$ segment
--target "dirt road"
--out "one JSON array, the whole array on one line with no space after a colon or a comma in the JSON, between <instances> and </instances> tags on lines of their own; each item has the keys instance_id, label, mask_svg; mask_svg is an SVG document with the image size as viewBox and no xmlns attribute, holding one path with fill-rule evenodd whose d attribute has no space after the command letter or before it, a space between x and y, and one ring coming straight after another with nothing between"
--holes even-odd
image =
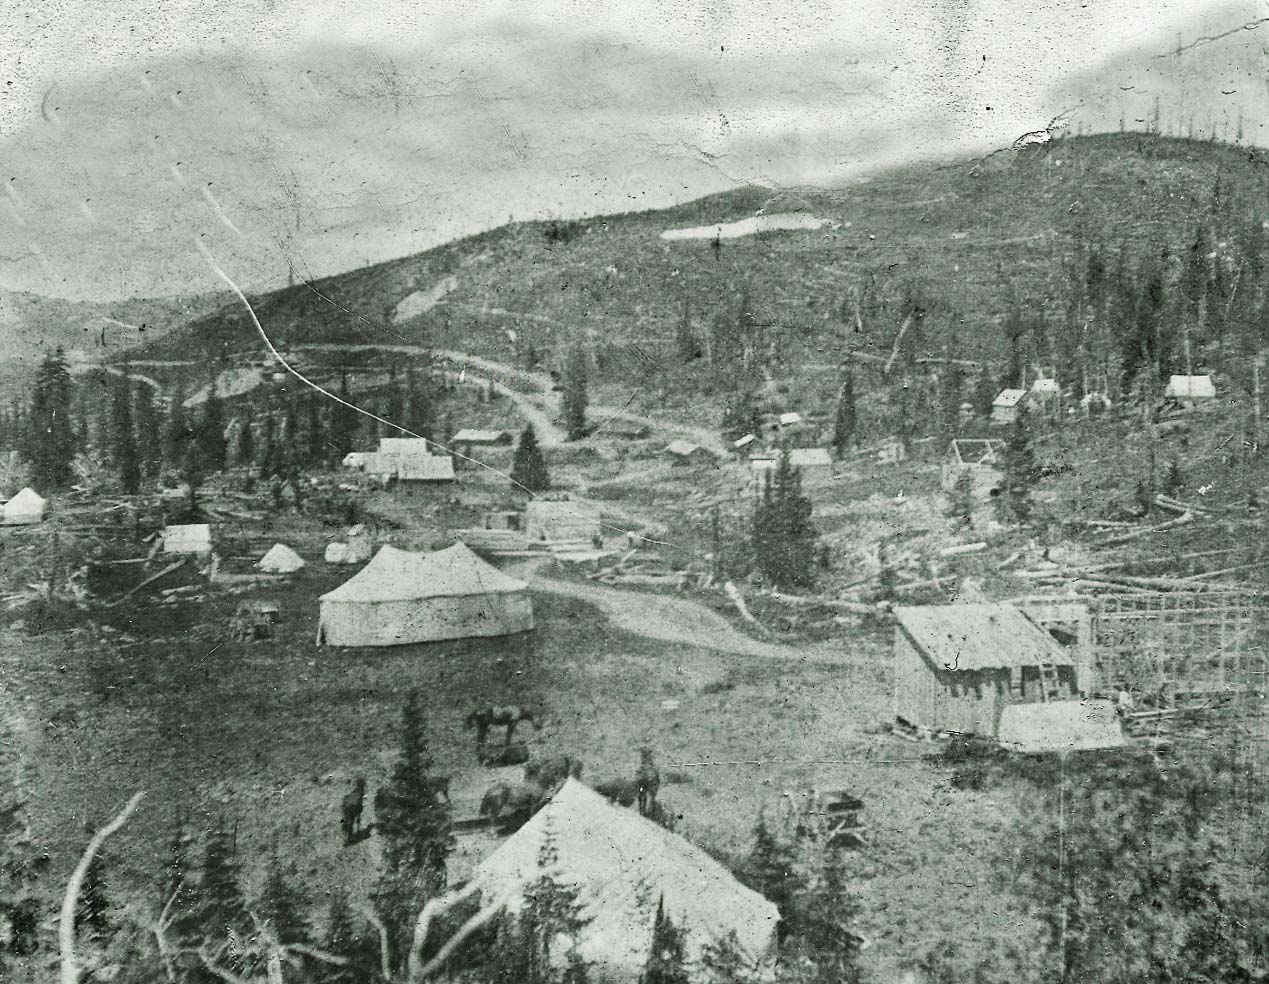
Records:
<instances>
[{"instance_id":1,"label":"dirt road","mask_svg":"<svg viewBox=\"0 0 1269 984\"><path fill-rule=\"evenodd\" d=\"M763 642L744 635L721 615L697 602L687 599L559 580L528 572L530 583L534 589L575 598L598 607L614 626L624 631L662 641L680 643L740 655L793 661L840 662L840 657L816 647L793 647Z\"/></svg>"}]
</instances>

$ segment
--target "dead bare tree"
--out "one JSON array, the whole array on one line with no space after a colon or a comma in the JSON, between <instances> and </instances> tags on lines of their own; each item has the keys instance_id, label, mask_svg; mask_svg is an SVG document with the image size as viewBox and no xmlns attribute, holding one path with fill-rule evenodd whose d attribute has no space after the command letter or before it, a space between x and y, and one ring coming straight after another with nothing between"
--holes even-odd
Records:
<instances>
[{"instance_id":1,"label":"dead bare tree","mask_svg":"<svg viewBox=\"0 0 1269 984\"><path fill-rule=\"evenodd\" d=\"M145 794L142 790L134 794L121 811L108 823L94 834L68 880L62 904L58 931L60 955L60 984L79 984L80 966L76 951L75 918L83 882L92 863L106 840L123 826L139 805Z\"/></svg>"}]
</instances>

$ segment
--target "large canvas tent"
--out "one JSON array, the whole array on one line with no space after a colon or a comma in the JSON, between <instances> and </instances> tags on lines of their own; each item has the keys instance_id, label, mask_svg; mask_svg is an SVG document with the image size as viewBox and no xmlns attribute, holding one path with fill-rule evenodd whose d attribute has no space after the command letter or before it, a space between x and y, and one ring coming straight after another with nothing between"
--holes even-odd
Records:
<instances>
[{"instance_id":1,"label":"large canvas tent","mask_svg":"<svg viewBox=\"0 0 1269 984\"><path fill-rule=\"evenodd\" d=\"M2 515L4 524L11 525L31 524L41 522L44 518L47 505L46 500L29 487L25 487L4 504Z\"/></svg>"},{"instance_id":2,"label":"large canvas tent","mask_svg":"<svg viewBox=\"0 0 1269 984\"><path fill-rule=\"evenodd\" d=\"M338 646L384 646L459 638L506 635L534 628L533 607L524 582L504 574L479 558L466 545L459 543L438 552L423 555L384 545L367 565L343 585L320 597L319 644Z\"/></svg>"},{"instance_id":3,"label":"large canvas tent","mask_svg":"<svg viewBox=\"0 0 1269 984\"><path fill-rule=\"evenodd\" d=\"M648 959L657 904L683 933L685 962L690 980L709 980L700 962L704 948L733 934L747 962L769 971L776 956L777 907L763 896L743 886L710 854L629 809L615 806L585 785L570 777L549 802L478 867L472 878L487 901L510 896L509 909L518 911L526 889L542 874L543 847L550 837L557 861L551 873L557 881L575 886L588 924L581 930L577 949L596 981L637 981Z\"/></svg>"}]
</instances>

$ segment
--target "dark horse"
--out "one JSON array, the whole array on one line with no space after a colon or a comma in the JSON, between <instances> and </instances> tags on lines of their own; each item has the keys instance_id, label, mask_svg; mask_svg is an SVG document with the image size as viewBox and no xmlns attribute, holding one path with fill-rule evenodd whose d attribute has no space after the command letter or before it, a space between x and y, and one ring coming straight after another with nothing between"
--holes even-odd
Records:
<instances>
[{"instance_id":1,"label":"dark horse","mask_svg":"<svg viewBox=\"0 0 1269 984\"><path fill-rule=\"evenodd\" d=\"M343 831L345 845L354 844L361 829L361 816L363 812L366 788L365 777L357 776L352 790L344 795L341 802L341 827Z\"/></svg>"},{"instance_id":2,"label":"dark horse","mask_svg":"<svg viewBox=\"0 0 1269 984\"><path fill-rule=\"evenodd\" d=\"M531 709L518 705L507 705L503 706L490 706L473 710L467 716L464 722L464 730L476 729L476 738L478 753L483 747L490 727L505 727L506 731L504 745L510 745L514 737L515 729L520 723L530 722L536 730L540 727Z\"/></svg>"},{"instance_id":3,"label":"dark horse","mask_svg":"<svg viewBox=\"0 0 1269 984\"><path fill-rule=\"evenodd\" d=\"M641 749L641 762L635 777L638 807L640 814L646 817L650 816L656 804L656 799L660 784L660 774L654 763L652 750L646 747Z\"/></svg>"}]
</instances>

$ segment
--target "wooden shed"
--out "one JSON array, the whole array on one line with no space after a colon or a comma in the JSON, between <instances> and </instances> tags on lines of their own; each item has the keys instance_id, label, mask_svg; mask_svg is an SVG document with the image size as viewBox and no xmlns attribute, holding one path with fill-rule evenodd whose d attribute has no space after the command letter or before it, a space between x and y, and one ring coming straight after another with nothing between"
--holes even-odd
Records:
<instances>
[{"instance_id":1,"label":"wooden shed","mask_svg":"<svg viewBox=\"0 0 1269 984\"><path fill-rule=\"evenodd\" d=\"M896 718L918 728L994 737L998 734L1002 711L1005 705L1067 699L1078 694L1072 655L1050 635L1011 605L983 603L898 608L894 650L894 707Z\"/></svg>"}]
</instances>

